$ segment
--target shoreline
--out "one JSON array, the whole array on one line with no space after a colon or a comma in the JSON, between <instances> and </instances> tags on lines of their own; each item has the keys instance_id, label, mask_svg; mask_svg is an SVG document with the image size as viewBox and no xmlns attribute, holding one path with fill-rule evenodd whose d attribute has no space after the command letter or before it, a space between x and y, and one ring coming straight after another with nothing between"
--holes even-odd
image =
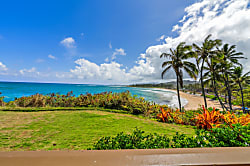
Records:
<instances>
[{"instance_id":1,"label":"shoreline","mask_svg":"<svg viewBox=\"0 0 250 166\"><path fill-rule=\"evenodd\" d=\"M180 91L180 97L185 99L189 102L187 104L183 106L185 110L196 110L200 108L201 108L202 105L204 105L204 100L202 96L195 95L187 93ZM214 107L218 109L222 110L222 108L219 102L220 101L214 100L207 98L207 102L208 108L211 107L213 108ZM172 89L158 88L156 89L160 89L168 91L175 92L177 96L177 91Z\"/></svg>"}]
</instances>

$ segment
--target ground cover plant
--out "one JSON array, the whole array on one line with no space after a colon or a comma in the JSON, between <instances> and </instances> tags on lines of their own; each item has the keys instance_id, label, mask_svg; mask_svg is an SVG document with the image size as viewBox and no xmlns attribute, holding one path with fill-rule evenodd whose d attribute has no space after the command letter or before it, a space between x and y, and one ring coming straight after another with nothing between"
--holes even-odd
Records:
<instances>
[{"instance_id":1,"label":"ground cover plant","mask_svg":"<svg viewBox=\"0 0 250 166\"><path fill-rule=\"evenodd\" d=\"M179 107L180 112L182 108L179 90L184 88L183 79L183 72L185 71L191 78L195 79L199 76L199 80L200 86L197 86L196 81L194 85L188 86L185 87L184 91L188 90L194 93L197 91L201 93L203 97L204 101L205 108L208 109L207 101L207 97L214 99L218 99L223 110L229 111L233 111L233 104L241 105L244 113L250 112L245 108L249 103L249 95L245 96L247 94L245 89L249 89L250 79L250 71L244 73L243 65L238 61L242 59L247 59L242 52L237 52L236 45L231 45L224 43L219 39L211 39L212 34L209 34L200 45L194 43L191 45L186 45L185 42L181 42L174 48L170 48L169 52L163 52L160 56L160 58L164 57L168 59L162 63L163 70L161 74L162 78L171 68L174 70L176 77L176 87L178 99ZM238 93L235 97L233 92ZM207 94L208 92L213 94ZM221 99L224 98L224 101Z\"/></svg>"},{"instance_id":2,"label":"ground cover plant","mask_svg":"<svg viewBox=\"0 0 250 166\"><path fill-rule=\"evenodd\" d=\"M137 127L142 130L147 134L153 133L155 132L159 134L174 135L176 131L183 134L194 135L194 131L193 127L174 124L161 123L139 116L106 112L106 109L100 108L96 108L92 110L56 111L21 112L19 111L0 111L0 151L15 151L38 150L79 150L86 149L93 146L94 143L99 140L100 137L107 136L115 136L118 132L123 132L126 134L132 133L133 129ZM118 113L121 110L117 110Z\"/></svg>"},{"instance_id":3,"label":"ground cover plant","mask_svg":"<svg viewBox=\"0 0 250 166\"><path fill-rule=\"evenodd\" d=\"M220 128L214 128L210 130L202 130L196 129L196 135L190 136L184 134L180 134L177 132L174 136L170 137L166 135L160 135L156 133L154 134L144 134L144 131L139 130L135 129L132 134L126 134L122 132L113 137L107 136L109 137L103 137L95 143L93 149L97 150L118 149L147 149L170 148L184 148L207 147L246 147L250 145L250 137L249 135L250 125L244 126L238 124L233 126L232 128L228 126L224 126Z\"/></svg>"}]
</instances>

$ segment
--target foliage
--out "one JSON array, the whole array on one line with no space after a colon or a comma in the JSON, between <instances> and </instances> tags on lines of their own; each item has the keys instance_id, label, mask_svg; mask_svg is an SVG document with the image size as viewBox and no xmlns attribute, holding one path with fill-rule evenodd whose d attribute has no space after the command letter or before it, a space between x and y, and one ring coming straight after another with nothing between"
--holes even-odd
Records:
<instances>
[{"instance_id":1,"label":"foliage","mask_svg":"<svg viewBox=\"0 0 250 166\"><path fill-rule=\"evenodd\" d=\"M203 105L203 110L202 114L197 114L195 117L196 123L195 125L199 128L205 129L208 130L214 127L214 126L217 127L222 123L223 116L222 115L219 111L214 108L213 109L212 111L208 111Z\"/></svg>"},{"instance_id":2,"label":"foliage","mask_svg":"<svg viewBox=\"0 0 250 166\"><path fill-rule=\"evenodd\" d=\"M159 111L159 107L163 107L167 108L167 106L161 106L152 102L146 101L143 97L138 98L137 96L132 96L130 92L128 91L120 93L104 92L105 93L96 94L92 95L92 94L81 95L77 97L73 95L72 91L65 95L61 95L52 93L48 95L37 94L26 97L16 98L15 100L3 104L7 107L102 107L108 109L116 109L123 110L129 113L134 114L142 114L145 116L155 116Z\"/></svg>"},{"instance_id":3,"label":"foliage","mask_svg":"<svg viewBox=\"0 0 250 166\"><path fill-rule=\"evenodd\" d=\"M160 58L164 57L169 59L169 60L162 63L162 68L164 68L164 69L161 74L162 79L164 75L172 68L174 71L176 75L176 83L178 99L179 106L180 112L181 110L181 103L179 91L179 84L182 89L183 87L183 71L185 71L190 77L195 79L196 81L198 71L196 67L192 62L188 61L187 60L187 59L192 58L194 58L194 53L192 50L192 46L185 45L185 42L181 42L176 48L177 49L172 50L170 47L170 53L162 53L160 57Z\"/></svg>"},{"instance_id":4,"label":"foliage","mask_svg":"<svg viewBox=\"0 0 250 166\"><path fill-rule=\"evenodd\" d=\"M239 124L233 124L232 126L233 128L226 126L225 126L218 128L212 128L211 131L203 130L196 130L196 135L197 135L195 139L198 143L199 142L202 147L245 147L250 145L250 135L249 131L250 129L250 125L243 126Z\"/></svg>"},{"instance_id":5,"label":"foliage","mask_svg":"<svg viewBox=\"0 0 250 166\"><path fill-rule=\"evenodd\" d=\"M134 130L132 134L125 134L122 132L113 137L104 137L100 138L98 142L94 144L94 149L98 150L115 149L145 149L168 148L183 148L206 147L245 147L250 145L250 134L249 136L250 125L246 126L237 125L233 125L233 128L225 126L218 128L212 128L211 131L196 129L196 136L188 136L184 134L179 134L178 132L172 137L168 137L164 135L153 134L145 135L143 131L139 130L138 129Z\"/></svg>"},{"instance_id":6,"label":"foliage","mask_svg":"<svg viewBox=\"0 0 250 166\"><path fill-rule=\"evenodd\" d=\"M136 128L133 132L132 134L126 134L122 132L113 137L102 137L98 142L94 144L94 149L98 150L105 149L103 150L110 149L148 149L165 148L169 148L169 143L170 139L168 137L159 135L155 133L154 134L144 135L144 131L142 131Z\"/></svg>"},{"instance_id":7,"label":"foliage","mask_svg":"<svg viewBox=\"0 0 250 166\"><path fill-rule=\"evenodd\" d=\"M2 96L0 96L0 102L0 106L4 106L4 100L3 102L4 97ZM0 91L0 95L2 94Z\"/></svg>"},{"instance_id":8,"label":"foliage","mask_svg":"<svg viewBox=\"0 0 250 166\"><path fill-rule=\"evenodd\" d=\"M209 130L213 128L217 128L221 126L219 125L225 124L229 125L232 128L234 124L238 124L244 126L248 125L250 122L250 116L249 114L245 114L239 115L238 116L233 113L227 112L225 114L221 113L214 108L210 111L209 110L204 108L204 105L203 108L203 113L201 114L196 114L195 121L196 119L196 126L199 128L206 129L204 130Z\"/></svg>"},{"instance_id":9,"label":"foliage","mask_svg":"<svg viewBox=\"0 0 250 166\"><path fill-rule=\"evenodd\" d=\"M244 102L246 107L250 107L250 86L246 86L243 90L244 98ZM239 88L236 88L233 94L232 94L234 98L232 102L233 102L234 105L242 105L242 100L240 92L238 89Z\"/></svg>"},{"instance_id":10,"label":"foliage","mask_svg":"<svg viewBox=\"0 0 250 166\"><path fill-rule=\"evenodd\" d=\"M222 126L220 125L226 124L232 127L233 124L248 125L250 122L250 114L243 114L237 115L233 113L228 112L224 112L224 113L219 111L214 108L209 108L207 109L203 106L202 110L190 111L186 111L183 113L178 110L171 109L169 108L165 110L164 108L161 108L161 113L157 114L157 119L158 119L163 122L190 125L194 125L198 127L200 129L211 130L212 128L216 128Z\"/></svg>"},{"instance_id":11,"label":"foliage","mask_svg":"<svg viewBox=\"0 0 250 166\"><path fill-rule=\"evenodd\" d=\"M231 126L233 125L231 124L239 124L245 126L249 124L250 124L250 114L244 114L238 117L233 113L227 112L223 117L223 119L225 122L227 124Z\"/></svg>"},{"instance_id":12,"label":"foliage","mask_svg":"<svg viewBox=\"0 0 250 166\"><path fill-rule=\"evenodd\" d=\"M182 117L184 113L180 112L177 108L176 110L169 108L166 109L168 110L164 110L164 108L159 108L161 109L161 113L157 114L157 119L159 119L163 122L173 123L180 124L184 124L183 119L182 121L181 115Z\"/></svg>"}]
</instances>

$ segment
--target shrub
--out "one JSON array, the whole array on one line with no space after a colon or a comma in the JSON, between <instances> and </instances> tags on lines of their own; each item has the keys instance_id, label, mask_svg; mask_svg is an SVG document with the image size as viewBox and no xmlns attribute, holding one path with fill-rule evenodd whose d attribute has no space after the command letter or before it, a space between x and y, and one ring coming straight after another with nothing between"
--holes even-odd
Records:
<instances>
[{"instance_id":1,"label":"shrub","mask_svg":"<svg viewBox=\"0 0 250 166\"><path fill-rule=\"evenodd\" d=\"M250 129L250 125L244 126L239 125L241 124L233 124L233 128L224 125L220 128L212 128L210 131L202 129L196 129L196 136L188 136L184 134L180 134L177 132L174 136L170 138L165 135L151 134L145 135L144 132L138 129L134 130L132 134L126 134L122 132L113 137L103 137L96 143L94 145L93 149L97 150L116 149L147 149L170 148L183 148L206 147L245 147L250 145L250 135L249 131Z\"/></svg>"},{"instance_id":2,"label":"shrub","mask_svg":"<svg viewBox=\"0 0 250 166\"><path fill-rule=\"evenodd\" d=\"M144 131L142 131L136 128L133 132L132 134L126 134L122 132L113 137L102 137L98 142L94 144L94 148L93 149L97 150L116 149L150 149L163 148L167 148L169 147L169 143L170 139L165 136L161 136L157 134L154 134L144 135Z\"/></svg>"},{"instance_id":3,"label":"shrub","mask_svg":"<svg viewBox=\"0 0 250 166\"><path fill-rule=\"evenodd\" d=\"M225 122L227 124L232 127L232 124L240 124L244 126L248 125L249 123L250 125L250 114L243 114L240 116L238 116L233 113L227 112L228 113L224 114L223 119Z\"/></svg>"},{"instance_id":4,"label":"shrub","mask_svg":"<svg viewBox=\"0 0 250 166\"><path fill-rule=\"evenodd\" d=\"M166 105L161 106L152 102L147 101L141 97L132 96L129 91L118 93L106 92L92 95L88 93L85 95L79 95L78 97L74 96L72 91L64 95L54 94L54 93L47 95L37 94L25 97L17 98L13 101L6 103L6 106L13 107L13 106L22 107L101 107L109 109L115 109L124 110L131 114L142 114L149 117L156 117L156 114L159 113L160 107L168 108ZM0 99L0 105L1 103L1 97Z\"/></svg>"},{"instance_id":5,"label":"shrub","mask_svg":"<svg viewBox=\"0 0 250 166\"><path fill-rule=\"evenodd\" d=\"M221 113L214 108L213 109L212 111L207 110L203 105L203 110L202 114L197 114L194 119L196 120L196 126L199 128L206 129L206 130L210 129L214 127L216 127L221 124L222 124L223 117Z\"/></svg>"},{"instance_id":6,"label":"shrub","mask_svg":"<svg viewBox=\"0 0 250 166\"><path fill-rule=\"evenodd\" d=\"M203 147L234 147L249 146L250 144L250 135L249 131L250 129L250 125L244 126L243 126L239 124L232 124L233 128L226 126L225 126L218 128L212 128L211 131L203 130L196 130L196 135L197 135L195 139Z\"/></svg>"}]
</instances>

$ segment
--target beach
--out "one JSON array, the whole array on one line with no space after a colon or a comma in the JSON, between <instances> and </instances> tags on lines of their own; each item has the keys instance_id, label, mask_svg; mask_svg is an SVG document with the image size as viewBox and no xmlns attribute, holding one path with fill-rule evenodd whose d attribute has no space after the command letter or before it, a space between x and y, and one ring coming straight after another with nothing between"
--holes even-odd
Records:
<instances>
[{"instance_id":1,"label":"beach","mask_svg":"<svg viewBox=\"0 0 250 166\"><path fill-rule=\"evenodd\" d=\"M189 102L185 105L184 106L185 110L195 110L199 108L203 105L204 105L204 101L203 97L198 94L196 95L191 94L182 92L181 90L180 93L180 97L183 98L184 98ZM214 107L218 109L222 109L221 105L220 105L219 101L210 99L209 98L205 98L207 99L207 103L208 107ZM165 90L176 92L176 90L166 89Z\"/></svg>"}]
</instances>

